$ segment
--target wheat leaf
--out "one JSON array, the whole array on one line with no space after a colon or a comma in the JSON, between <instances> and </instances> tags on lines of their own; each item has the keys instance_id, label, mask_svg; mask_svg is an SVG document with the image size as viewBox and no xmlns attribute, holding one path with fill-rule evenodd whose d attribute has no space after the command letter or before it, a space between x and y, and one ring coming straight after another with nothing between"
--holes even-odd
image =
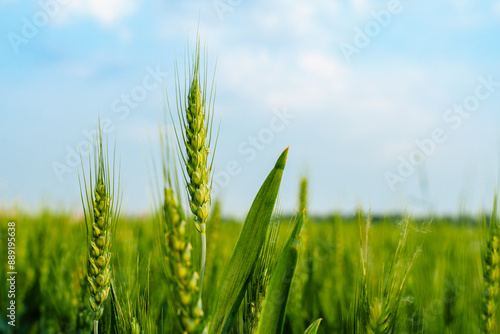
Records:
<instances>
[{"instance_id":1,"label":"wheat leaf","mask_svg":"<svg viewBox=\"0 0 500 334\"><path fill-rule=\"evenodd\" d=\"M247 285L251 277L256 264L259 258L259 254L264 243L280 185L283 172L286 162L288 147L281 155L277 161L273 169L265 180L256 196L248 214L234 250L222 278L218 292L218 296L214 310L215 310L210 327L209 334L227 333L244 296Z\"/></svg>"},{"instance_id":2,"label":"wheat leaf","mask_svg":"<svg viewBox=\"0 0 500 334\"><path fill-rule=\"evenodd\" d=\"M281 334L283 329L287 301L293 277L298 260L298 252L300 245L300 236L304 223L305 212L303 211L300 216L288 241L279 257L276 267L273 272L266 293L257 332L257 334Z\"/></svg>"},{"instance_id":3,"label":"wheat leaf","mask_svg":"<svg viewBox=\"0 0 500 334\"><path fill-rule=\"evenodd\" d=\"M304 334L316 334L319 328L319 326L322 320L323 319L319 318L310 325L304 332Z\"/></svg>"}]
</instances>

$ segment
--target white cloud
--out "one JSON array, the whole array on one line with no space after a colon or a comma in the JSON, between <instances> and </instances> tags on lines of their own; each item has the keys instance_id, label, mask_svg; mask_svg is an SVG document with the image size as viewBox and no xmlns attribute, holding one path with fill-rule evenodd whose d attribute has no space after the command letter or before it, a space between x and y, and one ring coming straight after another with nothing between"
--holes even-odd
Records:
<instances>
[{"instance_id":1,"label":"white cloud","mask_svg":"<svg viewBox=\"0 0 500 334\"><path fill-rule=\"evenodd\" d=\"M300 63L304 69L319 76L323 76L332 78L341 74L341 65L334 59L330 57L323 53L317 52L307 52L300 57Z\"/></svg>"},{"instance_id":2,"label":"white cloud","mask_svg":"<svg viewBox=\"0 0 500 334\"><path fill-rule=\"evenodd\" d=\"M334 29L327 28L333 23L338 24L342 17L342 11L339 4L329 1L320 1L313 4L297 1L294 6L290 6L287 0L280 7L288 9L282 11L282 20L287 23L280 26L287 28L283 32L287 35L294 35L302 38L306 38L312 43L327 43L336 34Z\"/></svg>"},{"instance_id":3,"label":"white cloud","mask_svg":"<svg viewBox=\"0 0 500 334\"><path fill-rule=\"evenodd\" d=\"M324 141L336 141L340 140L356 143L369 143L381 149L376 157L377 162L391 160L412 148L416 139L424 138L433 129L440 124L442 114L456 98L456 93L465 87L459 83L468 76L469 69L460 64L415 64L401 60L382 62L370 65L351 67L329 53L321 50L288 49L286 54L274 53L260 46L248 44L248 48L229 48L221 53L217 76L220 90L242 101L249 101L257 107L253 110L264 113L274 107L286 106L295 112L313 118L323 120L315 126L316 131L324 131ZM436 77L437 68L446 73L462 73L445 77ZM442 92L444 87L447 93Z\"/></svg>"},{"instance_id":4,"label":"white cloud","mask_svg":"<svg viewBox=\"0 0 500 334\"><path fill-rule=\"evenodd\" d=\"M90 9L91 14L98 18L102 23L107 24L111 24L123 18L134 11L136 8L136 3L132 0L108 0L104 1L98 0L87 0L89 11Z\"/></svg>"},{"instance_id":5,"label":"white cloud","mask_svg":"<svg viewBox=\"0 0 500 334\"><path fill-rule=\"evenodd\" d=\"M368 0L351 0L351 6L354 10L357 13L363 15L367 14L371 7L370 5L370 1Z\"/></svg>"},{"instance_id":6,"label":"white cloud","mask_svg":"<svg viewBox=\"0 0 500 334\"><path fill-rule=\"evenodd\" d=\"M91 17L97 20L101 24L108 26L114 25L118 23L123 19L131 14L138 8L138 4L136 0L108 0L104 1L94 0L73 0L64 5L63 9L56 19L58 24L67 25L73 23L78 18Z\"/></svg>"},{"instance_id":7,"label":"white cloud","mask_svg":"<svg viewBox=\"0 0 500 334\"><path fill-rule=\"evenodd\" d=\"M309 3L304 2L300 2L291 8L288 14L288 19L292 26L295 27L296 31L301 34L306 33L310 33L313 28L313 23L317 8L313 5Z\"/></svg>"}]
</instances>

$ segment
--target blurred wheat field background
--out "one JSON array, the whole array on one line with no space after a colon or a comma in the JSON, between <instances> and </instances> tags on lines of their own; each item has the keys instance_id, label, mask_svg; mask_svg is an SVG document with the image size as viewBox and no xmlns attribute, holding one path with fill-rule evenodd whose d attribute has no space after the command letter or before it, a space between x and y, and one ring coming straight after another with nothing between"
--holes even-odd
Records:
<instances>
[{"instance_id":1,"label":"blurred wheat field background","mask_svg":"<svg viewBox=\"0 0 500 334\"><path fill-rule=\"evenodd\" d=\"M85 232L82 219L69 214L43 211L36 215L27 215L15 210L1 212L1 221L17 221L20 238L17 245L18 308L16 333L90 333L92 315L88 306L87 287L85 276ZM427 230L417 231L428 221L414 220L412 228L416 229L410 244L419 246L420 238L425 239L408 277L397 319L397 333L478 333L481 325L482 295L481 233L478 225L480 218L464 217L460 219L437 218ZM309 218L307 224L307 242L301 250L299 264L292 285L285 318L285 333L303 333L305 327L318 318L323 318L318 333L353 333L351 310L356 297L356 284L361 276L358 217L335 216L319 219ZM121 217L113 247L117 255L113 259L115 289L112 302L106 304L103 328L112 332L119 318L113 306L119 301L122 308L122 321L138 323L145 333L174 333L168 315L171 307L161 271L162 259L155 254L156 237L153 217ZM399 240L402 217L372 217L373 222L370 237L369 260L372 272L368 283L374 287L373 297L379 295L378 288L387 278L385 274ZM208 232L209 245L205 291L214 291L231 253L241 226L240 222L221 219L215 210L213 214L214 233ZM204 303L209 313L215 298L214 293L206 293ZM281 237L291 229L288 217L282 217ZM2 311L6 308L7 296L2 292ZM4 318L1 324L3 332L8 332ZM368 216L360 214L363 226ZM6 234L5 225L2 225L2 236ZM235 325L233 333L241 333Z\"/></svg>"}]
</instances>

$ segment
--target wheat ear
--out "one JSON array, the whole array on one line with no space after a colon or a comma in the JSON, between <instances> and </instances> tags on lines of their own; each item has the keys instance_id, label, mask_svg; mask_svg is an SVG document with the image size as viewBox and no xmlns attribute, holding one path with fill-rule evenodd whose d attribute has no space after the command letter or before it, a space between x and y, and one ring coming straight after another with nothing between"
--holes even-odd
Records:
<instances>
[{"instance_id":1,"label":"wheat ear","mask_svg":"<svg viewBox=\"0 0 500 334\"><path fill-rule=\"evenodd\" d=\"M183 333L199 333L203 328L203 314L199 285L200 277L194 266L192 252L193 248L191 244L187 226L182 209L179 204L172 188L166 186L165 190L163 210L162 214L163 218L165 235L165 254L167 266L167 274L173 284L172 294L172 298L175 302Z\"/></svg>"},{"instance_id":2,"label":"wheat ear","mask_svg":"<svg viewBox=\"0 0 500 334\"><path fill-rule=\"evenodd\" d=\"M215 95L213 82L209 96L207 96L207 74L202 72L200 64L200 43L198 38L188 77L189 83L188 94L183 98L177 76L176 94L177 98L177 114L182 127L181 131L176 131L177 140L181 151L181 156L186 168L184 174L189 200L189 207L194 216L195 227L201 236L201 287L203 283L206 259L206 223L210 212L211 198L211 176L213 161L213 157L209 160L212 137L213 105ZM180 144L179 132L180 132L184 145ZM185 146L185 152L182 151Z\"/></svg>"},{"instance_id":3,"label":"wheat ear","mask_svg":"<svg viewBox=\"0 0 500 334\"><path fill-rule=\"evenodd\" d=\"M99 122L98 131L96 132L93 159L89 158L89 177L87 181L82 167L83 188L81 181L80 184L87 231L88 249L88 267L87 278L90 295L89 300L90 306L94 314L94 333L98 333L98 323L104 311L104 305L110 292L112 245L112 237L115 229L120 207L120 197L118 191L119 180L115 185L114 174L115 159L113 154L113 159L111 167L106 146L103 142L102 129Z\"/></svg>"},{"instance_id":4,"label":"wheat ear","mask_svg":"<svg viewBox=\"0 0 500 334\"><path fill-rule=\"evenodd\" d=\"M497 218L497 193L495 197L492 216L490 222L487 245L483 256L484 260L483 268L483 282L484 286L483 295L482 325L483 333L491 333L495 332L497 326L496 321L497 299L499 291L500 265L499 245L500 241L500 233Z\"/></svg>"}]
</instances>

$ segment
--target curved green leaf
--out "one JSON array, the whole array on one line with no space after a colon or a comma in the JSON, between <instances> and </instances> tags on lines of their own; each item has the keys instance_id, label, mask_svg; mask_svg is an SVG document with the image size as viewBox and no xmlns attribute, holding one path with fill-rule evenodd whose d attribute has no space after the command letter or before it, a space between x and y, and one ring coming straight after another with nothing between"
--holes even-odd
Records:
<instances>
[{"instance_id":1,"label":"curved green leaf","mask_svg":"<svg viewBox=\"0 0 500 334\"><path fill-rule=\"evenodd\" d=\"M322 320L322 318L319 318L310 325L304 332L304 334L316 334L319 328L319 326Z\"/></svg>"},{"instance_id":2,"label":"curved green leaf","mask_svg":"<svg viewBox=\"0 0 500 334\"><path fill-rule=\"evenodd\" d=\"M286 162L288 147L281 155L277 161L273 169L264 182L256 196L248 214L234 250L227 267L222 277L220 286L218 292L212 320L209 331L210 334L227 333L231 324L244 296L245 291L259 257L260 252L266 238L268 228L278 193L283 172Z\"/></svg>"}]
</instances>

